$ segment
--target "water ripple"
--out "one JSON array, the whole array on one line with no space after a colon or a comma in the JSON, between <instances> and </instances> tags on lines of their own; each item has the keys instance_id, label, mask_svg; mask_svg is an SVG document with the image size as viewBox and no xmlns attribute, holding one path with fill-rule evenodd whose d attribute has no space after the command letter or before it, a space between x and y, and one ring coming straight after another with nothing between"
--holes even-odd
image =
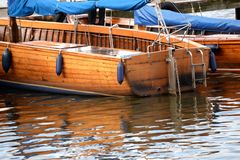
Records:
<instances>
[{"instance_id":1,"label":"water ripple","mask_svg":"<svg viewBox=\"0 0 240 160\"><path fill-rule=\"evenodd\" d=\"M0 149L0 159L114 159L144 159L224 159L226 158L237 159L237 155L240 151L239 147L240 143L240 113L239 84L239 74L224 73L210 75L208 89L193 93L183 93L181 100L177 97L164 95L159 97L138 98L132 97L121 98L105 97L94 97L94 98L75 96L56 95L40 93L34 93L24 92L20 94L16 91L11 90L0 95ZM225 84L225 78L233 80Z\"/></svg>"}]
</instances>

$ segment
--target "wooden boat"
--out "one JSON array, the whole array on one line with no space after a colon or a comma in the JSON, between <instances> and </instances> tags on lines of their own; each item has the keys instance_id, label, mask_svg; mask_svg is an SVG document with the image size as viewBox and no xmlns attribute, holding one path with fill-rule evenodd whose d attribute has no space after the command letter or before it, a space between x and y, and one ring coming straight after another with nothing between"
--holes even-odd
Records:
<instances>
[{"instance_id":1,"label":"wooden boat","mask_svg":"<svg viewBox=\"0 0 240 160\"><path fill-rule=\"evenodd\" d=\"M215 54L218 70L240 70L240 46L239 48L240 40L240 35L239 37L240 29L240 21L238 20L221 19L190 15L188 14L183 14L175 12L168 10L163 10L162 13L166 22L167 27L168 31L172 34L178 34L177 37L187 38L194 41L210 47ZM139 25L139 24L145 26L145 29L151 31L157 31L163 27L156 24L158 20L157 16L153 7L145 6L139 10L135 11L135 23Z\"/></svg>"},{"instance_id":2,"label":"wooden boat","mask_svg":"<svg viewBox=\"0 0 240 160\"><path fill-rule=\"evenodd\" d=\"M200 43L209 47L212 48L213 52L214 52L217 64L217 67L219 71L223 70L234 71L240 71L240 35L218 34L215 34L211 35L190 35L184 36L185 37L196 42ZM179 35L177 36L182 37L184 37L180 35Z\"/></svg>"},{"instance_id":3,"label":"wooden boat","mask_svg":"<svg viewBox=\"0 0 240 160\"><path fill-rule=\"evenodd\" d=\"M186 38L201 44L206 45L212 49L214 53L216 58L217 66L218 70L227 70L240 71L240 46L239 48L240 40L240 25L239 20L231 20L212 18L202 17L191 15L186 14L182 14L170 11L168 9L172 10L177 6L173 6L170 8L164 8L168 10L163 10L162 10L165 18L167 21L166 25L168 30L171 34L175 34L178 38ZM156 25L158 20L155 11L156 10L149 6L145 6L139 10L142 11L135 11L138 19L137 22L132 18L110 17L106 17L106 25L114 25L118 24L118 26L126 28L135 28L143 30L159 32L158 31L163 29L163 26ZM79 18L80 23L87 23L87 19L83 17ZM72 23L71 18L68 17L69 22ZM139 24L145 24L143 25L136 25L135 23ZM188 23L190 24L184 28L184 27ZM217 23L215 25L212 21Z\"/></svg>"},{"instance_id":4,"label":"wooden boat","mask_svg":"<svg viewBox=\"0 0 240 160\"><path fill-rule=\"evenodd\" d=\"M158 35L157 33L119 28L112 28L100 26L83 25L79 25L76 32L72 24L67 24L51 22L29 21L21 20L18 25L21 25L21 36L22 42L14 43L9 43L9 30L8 28L9 20L0 19L0 52L3 54L7 47L12 55L12 59L10 67L8 71L0 68L0 80L2 84L25 86L35 89L42 89L61 90L75 93L103 95L130 95L147 96L168 93L171 78L178 77L180 82L181 89L191 90L193 82L192 71L194 67L197 76L206 74L203 66L208 67L209 48L203 46L197 43L190 41L181 41L181 39L174 37L170 37L170 42L168 44L165 36L161 36L161 43L155 45L154 43ZM56 62L59 57L60 54L64 60L59 77L56 72ZM123 82L118 82L118 72L123 72L117 69L120 64L125 69L122 76ZM172 69L171 56L173 56L177 63L176 69ZM111 37L115 48L110 47ZM1 56L0 62L2 66L4 62ZM195 63L201 65L193 67ZM176 90L176 82L173 89ZM177 68L178 76L176 73Z\"/></svg>"},{"instance_id":5,"label":"wooden boat","mask_svg":"<svg viewBox=\"0 0 240 160\"><path fill-rule=\"evenodd\" d=\"M227 70L240 71L240 46L239 48L240 40L240 31L239 20L230 20L211 18L200 17L200 22L198 22L199 16L190 15L186 14L182 15L178 13L167 10L163 12L168 22L167 27L170 33L174 34L178 37L182 38L186 38L196 42L207 46L211 48L214 54L216 65L216 66L212 68L212 71L216 71L216 67L218 71ZM105 19L105 25L109 26L116 25L120 27L127 28L132 28L150 31L159 31L159 29L162 29L162 26L154 26L150 25L144 26L134 24L135 20L132 18L115 17L111 16L107 16ZM144 16L145 21L144 22L152 24L156 23L157 19L152 8L148 7L145 9L149 12L144 12L145 10L141 11L135 11L140 18L141 16L140 12L146 13L148 16ZM68 23L74 24L77 17L78 23L83 24L88 24L87 15L81 14L83 15L73 16L67 15L67 19ZM191 25L191 30L188 26L184 28L184 24L190 23L186 20L188 19L195 24ZM169 9L177 11L175 6L171 5L170 4L171 8L169 8L169 4L165 9ZM219 24L211 24L212 20ZM208 22L210 25L209 27L208 24L204 24L204 22ZM175 21L174 17L178 17ZM147 18L150 14L150 19ZM111 13L107 15L112 15Z\"/></svg>"},{"instance_id":6,"label":"wooden boat","mask_svg":"<svg viewBox=\"0 0 240 160\"><path fill-rule=\"evenodd\" d=\"M190 15L186 14L182 15L178 13L167 10L163 10L163 14L167 20L167 28L170 33L175 35L180 38L186 38L196 42L207 46L211 48L214 53L216 59L217 71L226 70L240 71L240 37L240 29L239 20L230 20L211 18L200 17L200 22L198 22L199 16ZM116 23L119 27L130 28L134 28L144 30L158 32L160 28L162 30L162 26L152 24L157 23L157 18L155 14L154 15L155 10L150 7L144 6L140 11L135 11L138 19L139 19L137 23L143 24L148 23L152 25L135 25L135 21L133 18L113 17L106 17L105 22L107 26L116 25ZM79 23L87 23L86 17L82 16L79 19ZM193 24L189 30L189 26L184 28L184 24L190 23L185 19L189 19ZM68 16L68 22L73 24L73 17ZM219 25L211 24L211 20L218 22ZM204 21L210 23L210 27L209 25L203 23ZM141 16L141 14L145 15L146 12L147 16ZM146 8L147 12L143 8ZM174 19L175 16L178 19Z\"/></svg>"},{"instance_id":7,"label":"wooden boat","mask_svg":"<svg viewBox=\"0 0 240 160\"><path fill-rule=\"evenodd\" d=\"M87 95L115 95L126 96L130 95L145 96L159 95L165 93L173 93L192 90L196 87L197 82L201 82L206 85L206 69L208 66L209 52L209 48L194 42L187 40L183 40L174 36L164 35L151 32L127 29L122 28L90 25L77 25L52 22L31 21L18 19L16 23L12 17L10 22L8 19L0 19L0 52L2 55L0 59L0 84L33 89ZM44 10L40 12L47 14L57 12L51 8L53 7L70 9L67 3L65 3L49 0L49 11L45 11L41 4L34 1L30 1L25 5L29 5L24 12L12 4L20 2L15 0L11 5L13 8L8 12L13 16L19 15L24 16L32 13L34 9ZM135 1L139 6L147 4L145 0ZM89 7L94 7L93 2L87 3ZM109 5L109 1L101 0L105 4ZM74 4L69 2L71 6L77 6ZM134 4L132 6L136 7L138 5ZM20 34L20 38L16 37Z\"/></svg>"}]
</instances>

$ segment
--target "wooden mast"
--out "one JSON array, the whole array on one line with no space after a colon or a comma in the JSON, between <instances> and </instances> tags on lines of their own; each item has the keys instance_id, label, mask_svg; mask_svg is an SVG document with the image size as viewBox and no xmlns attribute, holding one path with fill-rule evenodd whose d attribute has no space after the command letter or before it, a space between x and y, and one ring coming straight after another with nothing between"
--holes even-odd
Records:
<instances>
[{"instance_id":1,"label":"wooden mast","mask_svg":"<svg viewBox=\"0 0 240 160\"><path fill-rule=\"evenodd\" d=\"M9 23L10 29L10 42L16 43L19 42L19 33L17 24L16 19L16 17L9 17L10 19Z\"/></svg>"},{"instance_id":2,"label":"wooden mast","mask_svg":"<svg viewBox=\"0 0 240 160\"><path fill-rule=\"evenodd\" d=\"M9 19L10 34L10 38L9 36L10 42L16 43L19 42L19 33L17 24L16 19L16 17L9 17L10 21ZM9 8L9 0L8 1L8 10Z\"/></svg>"}]
</instances>

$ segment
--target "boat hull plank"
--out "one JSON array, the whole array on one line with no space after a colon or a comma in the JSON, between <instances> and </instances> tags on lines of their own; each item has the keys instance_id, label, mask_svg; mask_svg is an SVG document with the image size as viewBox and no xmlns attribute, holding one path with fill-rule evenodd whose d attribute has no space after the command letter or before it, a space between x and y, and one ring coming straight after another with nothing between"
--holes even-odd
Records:
<instances>
[{"instance_id":1,"label":"boat hull plank","mask_svg":"<svg viewBox=\"0 0 240 160\"><path fill-rule=\"evenodd\" d=\"M225 34L221 35L203 36L190 37L189 39L190 39L205 45L217 45L218 48L215 54L217 64L217 68L222 69L240 69L240 45L240 37L237 35L223 35Z\"/></svg>"}]
</instances>

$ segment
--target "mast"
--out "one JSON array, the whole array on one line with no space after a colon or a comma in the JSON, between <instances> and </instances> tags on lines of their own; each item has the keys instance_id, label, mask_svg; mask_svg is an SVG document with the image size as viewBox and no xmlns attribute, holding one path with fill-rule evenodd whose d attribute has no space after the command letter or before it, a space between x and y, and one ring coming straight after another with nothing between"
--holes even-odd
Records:
<instances>
[{"instance_id":1,"label":"mast","mask_svg":"<svg viewBox=\"0 0 240 160\"><path fill-rule=\"evenodd\" d=\"M10 34L10 42L16 43L19 42L19 35L18 26L16 21L16 17L9 17L10 21L9 20Z\"/></svg>"},{"instance_id":2,"label":"mast","mask_svg":"<svg viewBox=\"0 0 240 160\"><path fill-rule=\"evenodd\" d=\"M18 26L16 21L16 17L9 17L9 28L10 28L9 32L10 36L9 39L10 37L10 42L16 43L19 42L19 33ZM10 2L9 1L11 0L8 0L8 9L9 7Z\"/></svg>"}]
</instances>

